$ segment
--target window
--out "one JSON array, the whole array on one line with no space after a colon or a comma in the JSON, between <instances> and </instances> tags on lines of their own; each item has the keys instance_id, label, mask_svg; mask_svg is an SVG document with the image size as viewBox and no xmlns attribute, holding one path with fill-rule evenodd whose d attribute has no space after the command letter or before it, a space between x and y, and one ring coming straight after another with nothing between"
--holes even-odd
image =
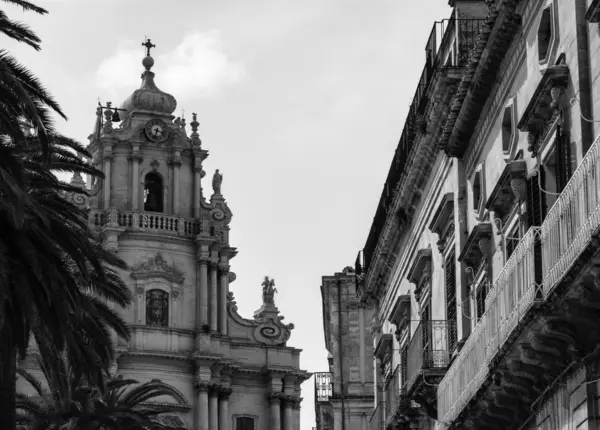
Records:
<instances>
[{"instance_id":1,"label":"window","mask_svg":"<svg viewBox=\"0 0 600 430\"><path fill-rule=\"evenodd\" d=\"M552 24L552 12L551 7L547 7L542 13L542 15L538 29L538 54L540 63L547 63L551 45L553 33Z\"/></svg>"},{"instance_id":2,"label":"window","mask_svg":"<svg viewBox=\"0 0 600 430\"><path fill-rule=\"evenodd\" d=\"M154 289L147 292L146 295L146 325L154 327L168 327L169 294L161 290Z\"/></svg>"},{"instance_id":3,"label":"window","mask_svg":"<svg viewBox=\"0 0 600 430\"><path fill-rule=\"evenodd\" d=\"M455 254L453 251L445 260L446 293L446 318L448 326L448 347L450 352L453 352L457 345L457 314L456 291L456 277Z\"/></svg>"},{"instance_id":4,"label":"window","mask_svg":"<svg viewBox=\"0 0 600 430\"><path fill-rule=\"evenodd\" d=\"M236 420L235 430L255 430L255 422L254 418L248 417L237 417Z\"/></svg>"},{"instance_id":5,"label":"window","mask_svg":"<svg viewBox=\"0 0 600 430\"><path fill-rule=\"evenodd\" d=\"M478 283L476 291L476 317L478 323L485 311L485 301L489 289L488 284L487 276L484 275L480 282Z\"/></svg>"},{"instance_id":6,"label":"window","mask_svg":"<svg viewBox=\"0 0 600 430\"><path fill-rule=\"evenodd\" d=\"M163 184L162 179L158 173L150 172L145 176L144 187L144 210L151 212L163 212Z\"/></svg>"},{"instance_id":7,"label":"window","mask_svg":"<svg viewBox=\"0 0 600 430\"><path fill-rule=\"evenodd\" d=\"M504 156L512 158L516 149L518 141L518 134L516 128L517 121L516 114L517 114L514 99L505 107L501 125L502 145Z\"/></svg>"},{"instance_id":8,"label":"window","mask_svg":"<svg viewBox=\"0 0 600 430\"><path fill-rule=\"evenodd\" d=\"M408 344L407 344L402 347L401 352L401 385L403 388L407 384L407 380L408 376L407 377L408 361L408 348L409 348Z\"/></svg>"},{"instance_id":9,"label":"window","mask_svg":"<svg viewBox=\"0 0 600 430\"><path fill-rule=\"evenodd\" d=\"M482 187L481 182L481 172L477 172L473 181L473 187L472 185L473 195L473 210L477 212L479 211L479 209L481 202Z\"/></svg>"},{"instance_id":10,"label":"window","mask_svg":"<svg viewBox=\"0 0 600 430\"><path fill-rule=\"evenodd\" d=\"M505 236L506 256L506 260L508 261L514 252L520 240L519 229L519 224L516 222L515 226L508 230L507 231Z\"/></svg>"}]
</instances>

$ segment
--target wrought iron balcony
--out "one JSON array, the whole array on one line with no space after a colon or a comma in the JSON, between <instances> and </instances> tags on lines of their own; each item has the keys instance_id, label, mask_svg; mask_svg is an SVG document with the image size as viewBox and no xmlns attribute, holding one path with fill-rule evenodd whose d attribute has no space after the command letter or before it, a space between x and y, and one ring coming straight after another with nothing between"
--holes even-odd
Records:
<instances>
[{"instance_id":1,"label":"wrought iron balcony","mask_svg":"<svg viewBox=\"0 0 600 430\"><path fill-rule=\"evenodd\" d=\"M600 228L600 138L597 138L546 217L541 227L532 227L524 237L496 280L486 302L486 311L438 388L438 407L441 419L446 422L454 421L484 383L500 352L509 348L521 321L528 317L529 309L547 300L590 244Z\"/></svg>"},{"instance_id":2,"label":"wrought iron balcony","mask_svg":"<svg viewBox=\"0 0 600 430\"><path fill-rule=\"evenodd\" d=\"M385 426L386 430L394 430L399 425L408 422L411 418L417 414L417 408L407 395L406 388L406 381L402 381L402 374L406 375L405 370L403 373L403 368L406 364L396 366L391 380L387 387L385 407Z\"/></svg>"},{"instance_id":3,"label":"wrought iron balcony","mask_svg":"<svg viewBox=\"0 0 600 430\"><path fill-rule=\"evenodd\" d=\"M541 278L541 256L540 227L532 227L522 239L494 283L485 300L485 312L438 388L438 409L440 418L446 422L453 421L482 385L489 373L489 365L495 360L498 353L510 339L515 329L533 306L537 306L542 301Z\"/></svg>"},{"instance_id":4,"label":"wrought iron balcony","mask_svg":"<svg viewBox=\"0 0 600 430\"><path fill-rule=\"evenodd\" d=\"M454 336L456 321L434 320L420 322L409 344L406 389L409 396L422 404L431 416L435 418L436 402L435 392L431 392L430 388L439 382L446 372L450 362L451 352L448 347L451 342L450 336Z\"/></svg>"},{"instance_id":5,"label":"wrought iron balcony","mask_svg":"<svg viewBox=\"0 0 600 430\"><path fill-rule=\"evenodd\" d=\"M406 169L409 160L414 148L415 137L424 124L422 115L430 99L428 93L437 73L454 73L454 78L459 79L463 69L467 64L471 52L475 46L485 21L481 19L456 19L454 13L450 19L439 22L435 22L425 48L426 57L425 64L412 100L402 133L392 161L367 240L364 249L364 272L368 271L372 263L379 238L383 231L389 211L392 206L395 191Z\"/></svg>"},{"instance_id":6,"label":"wrought iron balcony","mask_svg":"<svg viewBox=\"0 0 600 430\"><path fill-rule=\"evenodd\" d=\"M314 398L316 403L327 402L329 401L333 394L332 383L332 374L329 372L318 372L314 374L315 394Z\"/></svg>"}]
</instances>

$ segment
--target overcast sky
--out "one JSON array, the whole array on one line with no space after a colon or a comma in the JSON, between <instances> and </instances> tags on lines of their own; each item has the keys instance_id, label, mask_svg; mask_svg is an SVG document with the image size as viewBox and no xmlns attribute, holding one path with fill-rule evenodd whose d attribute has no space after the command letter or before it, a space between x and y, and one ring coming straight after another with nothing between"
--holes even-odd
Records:
<instances>
[{"instance_id":1,"label":"overcast sky","mask_svg":"<svg viewBox=\"0 0 600 430\"><path fill-rule=\"evenodd\" d=\"M303 349L301 366L311 372L327 370L321 315L320 279L353 264L358 251L364 245L392 157L424 62L424 46L434 21L450 16L449 0L295 0L118 0L38 0L51 13L43 18L8 7L11 18L28 22L43 40L42 52L2 40L2 45L41 78L66 111L70 121L58 123L60 131L85 143L94 125L97 100L121 103L139 86L144 51L140 44L147 35L157 47L153 50L157 87L174 95L178 102L177 117L183 108L189 125L191 113L197 111L203 147L211 152L205 163L205 190L210 190L210 178L217 167L224 175L222 190L234 215L230 239L240 252L231 265L238 278L231 286L243 316L249 317L261 305L261 279L266 275L275 278L278 294L275 301L286 321L296 324L288 345ZM310 430L314 425L313 379L303 384L302 430Z\"/></svg>"}]
</instances>

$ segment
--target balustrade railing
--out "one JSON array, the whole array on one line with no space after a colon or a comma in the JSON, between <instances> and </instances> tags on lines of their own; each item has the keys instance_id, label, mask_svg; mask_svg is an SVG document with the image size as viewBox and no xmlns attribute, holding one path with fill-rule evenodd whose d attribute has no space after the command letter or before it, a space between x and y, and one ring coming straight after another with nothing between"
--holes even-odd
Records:
<instances>
[{"instance_id":1,"label":"balustrade railing","mask_svg":"<svg viewBox=\"0 0 600 430\"><path fill-rule=\"evenodd\" d=\"M329 372L318 372L314 373L315 395L315 402L328 402L330 398L333 394L332 385L332 374Z\"/></svg>"},{"instance_id":2,"label":"balustrade railing","mask_svg":"<svg viewBox=\"0 0 600 430\"><path fill-rule=\"evenodd\" d=\"M449 343L449 334L454 332L448 328L456 323L454 321L436 320L430 320L428 321L420 321L411 339L408 350L408 360L406 388L410 390L423 370L444 369L449 365L450 358Z\"/></svg>"},{"instance_id":3,"label":"balustrade railing","mask_svg":"<svg viewBox=\"0 0 600 430\"><path fill-rule=\"evenodd\" d=\"M598 137L589 150L546 217L542 227L544 282L544 291L546 295L550 294L559 282L572 266L600 226L600 137Z\"/></svg>"},{"instance_id":4,"label":"balustrade railing","mask_svg":"<svg viewBox=\"0 0 600 430\"><path fill-rule=\"evenodd\" d=\"M443 421L452 422L481 386L489 372L489 366L522 318L535 303L544 301L574 264L600 227L600 136L588 151L563 191L548 213L541 227L532 227L524 237L496 280L486 302L486 311L438 388L438 412Z\"/></svg>"},{"instance_id":5,"label":"balustrade railing","mask_svg":"<svg viewBox=\"0 0 600 430\"><path fill-rule=\"evenodd\" d=\"M89 221L92 226L98 227L106 225L114 222L117 226L137 231L142 231L168 233L172 233L186 237L192 237L198 234L202 234L213 235L209 228L208 223L204 220L198 220L190 218L185 218L158 213L130 211L120 211L112 209L110 210L97 210L90 212Z\"/></svg>"},{"instance_id":6,"label":"balustrade railing","mask_svg":"<svg viewBox=\"0 0 600 430\"><path fill-rule=\"evenodd\" d=\"M378 403L369 420L369 430L385 430L385 424L383 416L385 407L385 402L378 402Z\"/></svg>"},{"instance_id":7,"label":"balustrade railing","mask_svg":"<svg viewBox=\"0 0 600 430\"><path fill-rule=\"evenodd\" d=\"M438 410L444 421L452 421L478 390L488 374L489 365L512 332L534 303L539 302L543 299L541 285L541 250L540 227L532 227L521 240L494 283L486 298L485 313L466 342L458 356L438 387Z\"/></svg>"}]
</instances>

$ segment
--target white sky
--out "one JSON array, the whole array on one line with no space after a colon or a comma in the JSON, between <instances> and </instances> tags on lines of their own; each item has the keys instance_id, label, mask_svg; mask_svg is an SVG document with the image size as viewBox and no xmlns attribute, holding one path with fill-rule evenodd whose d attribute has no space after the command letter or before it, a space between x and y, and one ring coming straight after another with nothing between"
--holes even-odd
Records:
<instances>
[{"instance_id":1,"label":"white sky","mask_svg":"<svg viewBox=\"0 0 600 430\"><path fill-rule=\"evenodd\" d=\"M189 125L191 113L197 111L203 147L211 152L205 164L208 182L217 167L224 175L223 192L234 215L230 239L240 252L231 264L238 277L231 287L243 316L249 317L261 305L261 279L266 275L274 278L279 292L275 301L286 321L296 324L288 345L303 349L301 366L311 372L328 370L322 330L320 279L353 264L358 251L364 245L392 157L425 60L424 46L434 21L449 17L448 0L368 0L200 0L39 0L51 13L42 18L15 8L5 8L11 18L27 22L44 41L41 53L1 38L3 46L42 80L69 115L69 121L58 123L60 131L85 143L93 128L98 97L118 105L139 86L144 51L140 44L147 35L157 46L153 51L157 86L175 96L178 102L177 117L184 108ZM303 384L302 430L311 430L314 425L313 379Z\"/></svg>"}]
</instances>

